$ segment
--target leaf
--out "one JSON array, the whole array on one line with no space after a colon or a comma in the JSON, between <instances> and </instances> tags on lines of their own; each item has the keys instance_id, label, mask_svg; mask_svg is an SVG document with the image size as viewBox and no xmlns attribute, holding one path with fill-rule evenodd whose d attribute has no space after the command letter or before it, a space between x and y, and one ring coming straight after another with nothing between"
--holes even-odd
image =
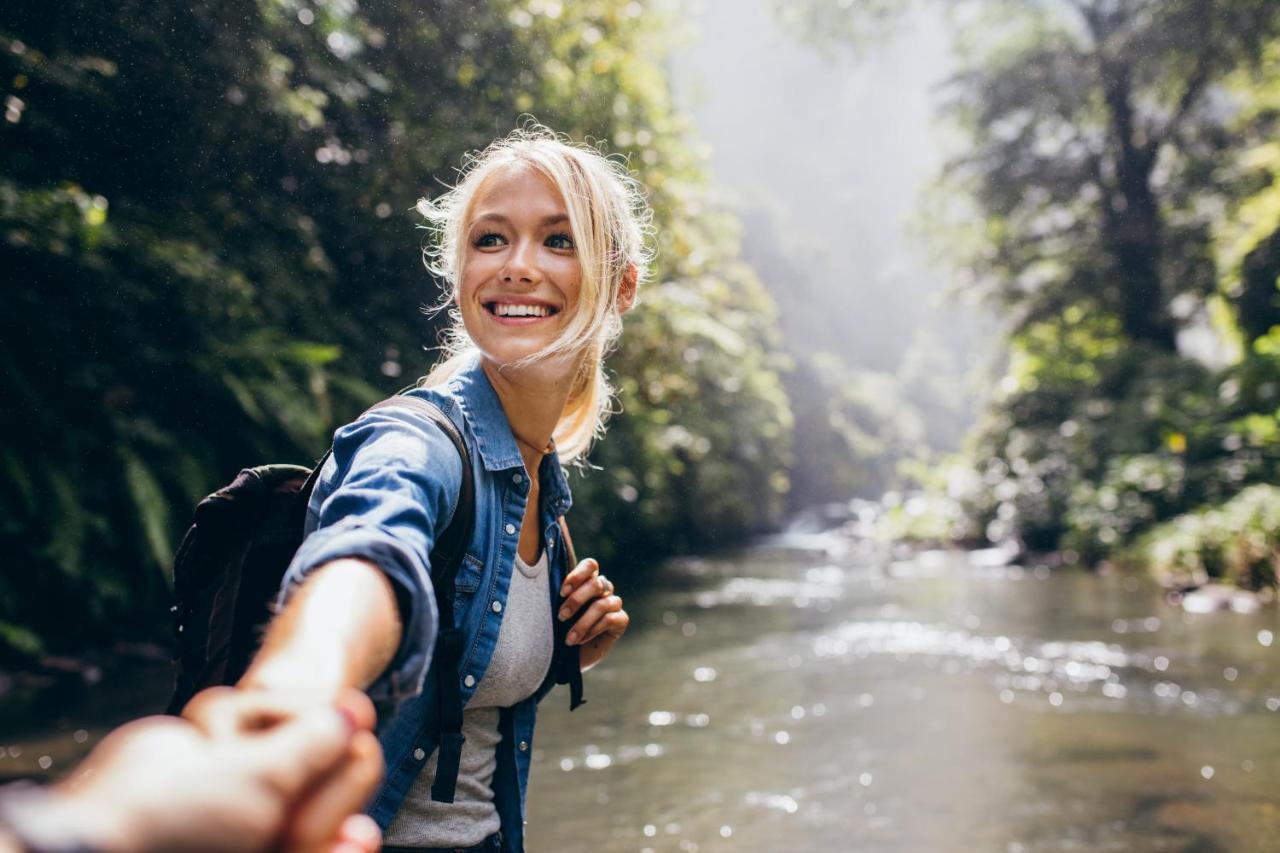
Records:
<instances>
[{"instance_id":1,"label":"leaf","mask_svg":"<svg viewBox=\"0 0 1280 853\"><path fill-rule=\"evenodd\" d=\"M8 622L0 621L0 648L7 647L26 657L36 657L44 653L44 645L36 634L21 626Z\"/></svg>"},{"instance_id":2,"label":"leaf","mask_svg":"<svg viewBox=\"0 0 1280 853\"><path fill-rule=\"evenodd\" d=\"M170 519L169 506L159 482L142 461L128 449L122 447L119 452L124 466L125 480L152 559L163 569L167 583L172 584L171 567L173 556L169 535Z\"/></svg>"},{"instance_id":3,"label":"leaf","mask_svg":"<svg viewBox=\"0 0 1280 853\"><path fill-rule=\"evenodd\" d=\"M305 366L321 366L329 364L340 358L342 354L341 346L302 341L295 341L286 346L282 354L286 359Z\"/></svg>"}]
</instances>

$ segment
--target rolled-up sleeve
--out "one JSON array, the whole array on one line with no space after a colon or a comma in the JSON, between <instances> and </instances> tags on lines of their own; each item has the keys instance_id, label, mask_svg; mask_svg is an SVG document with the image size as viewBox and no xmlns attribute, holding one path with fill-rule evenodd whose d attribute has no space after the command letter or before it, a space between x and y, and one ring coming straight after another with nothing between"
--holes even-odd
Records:
<instances>
[{"instance_id":1,"label":"rolled-up sleeve","mask_svg":"<svg viewBox=\"0 0 1280 853\"><path fill-rule=\"evenodd\" d=\"M404 631L391 665L369 690L374 701L395 703L420 692L428 670L437 630L437 609L430 577L429 555L436 537L454 514L462 477L462 462L453 444L439 427L413 409L380 408L336 432L331 459L321 473L312 506L319 505L316 527L295 554L282 583L281 606L310 572L335 559L356 557L371 562L386 574L395 589Z\"/></svg>"}]
</instances>

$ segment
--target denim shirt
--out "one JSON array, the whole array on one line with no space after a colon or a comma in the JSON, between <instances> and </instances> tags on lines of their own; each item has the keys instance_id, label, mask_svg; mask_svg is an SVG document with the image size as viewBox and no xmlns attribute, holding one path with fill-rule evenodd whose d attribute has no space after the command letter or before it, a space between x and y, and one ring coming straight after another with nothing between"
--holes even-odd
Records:
<instances>
[{"instance_id":1,"label":"denim shirt","mask_svg":"<svg viewBox=\"0 0 1280 853\"><path fill-rule=\"evenodd\" d=\"M394 584L405 630L391 665L368 692L381 709L378 732L387 766L386 776L369 812L385 831L437 743L432 734L436 714L435 677L427 680L438 623L427 555L455 512L461 481L461 457L441 429L413 410L390 407L370 412L336 432L332 456L321 472L308 510L307 535L284 577L282 600L311 571L338 557L361 557L377 565ZM458 672L464 705L484 675L497 643L530 486L524 464L500 401L476 358L441 387L409 392L436 403L460 430L471 456L475 489L475 527L456 579L455 623L466 636ZM502 829L504 853L522 851L525 803L537 704L553 685L559 654L535 695L501 712L497 765L492 787ZM541 460L538 523L549 558L552 619L566 570L565 549L558 521L572 501L557 455L552 451Z\"/></svg>"}]
</instances>

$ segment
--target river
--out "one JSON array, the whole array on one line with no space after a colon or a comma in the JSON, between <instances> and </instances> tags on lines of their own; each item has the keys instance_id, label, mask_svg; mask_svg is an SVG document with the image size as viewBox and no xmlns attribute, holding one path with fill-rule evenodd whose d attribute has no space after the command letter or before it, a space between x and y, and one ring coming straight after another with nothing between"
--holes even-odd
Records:
<instances>
[{"instance_id":1,"label":"river","mask_svg":"<svg viewBox=\"0 0 1280 853\"><path fill-rule=\"evenodd\" d=\"M1003 851L1161 851L1262 853L1280 848L1280 628L1275 605L1254 613L1185 614L1146 579L1001 565L986 552L901 555L835 534L783 537L731 555L673 562L655 570L644 593L627 596L633 627L608 660L586 677L588 704L571 714L560 690L542 704L529 801L528 848L533 851ZM112 724L163 703L163 665L136 663L110 671L96 686L48 691L10 688L0 719L0 778L56 776Z\"/></svg>"},{"instance_id":2,"label":"river","mask_svg":"<svg viewBox=\"0 0 1280 853\"><path fill-rule=\"evenodd\" d=\"M1274 851L1280 848L1280 633L1274 606L1255 614L1186 614L1146 579L995 565L987 554L929 552L896 562L877 549L830 535L791 538L722 558L680 561L658 571L649 594L630 599L634 627L608 661L587 676L588 704L572 714L556 696L542 705L529 805L529 849L615 851L1187 851Z\"/></svg>"}]
</instances>

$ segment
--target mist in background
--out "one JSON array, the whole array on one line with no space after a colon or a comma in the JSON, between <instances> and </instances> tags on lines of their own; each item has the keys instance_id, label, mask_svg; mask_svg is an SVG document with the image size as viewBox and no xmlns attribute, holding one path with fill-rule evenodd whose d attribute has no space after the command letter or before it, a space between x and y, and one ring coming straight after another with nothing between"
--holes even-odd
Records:
<instances>
[{"instance_id":1,"label":"mist in background","mask_svg":"<svg viewBox=\"0 0 1280 853\"><path fill-rule=\"evenodd\" d=\"M947 33L937 7L918 10L894 37L855 56L812 46L780 25L766 0L707 0L688 4L692 36L673 54L670 71L679 109L691 115L711 151L709 172L742 224L742 255L756 270L778 306L785 348L802 361L815 358L866 389L870 405L889 403L903 422L897 426L920 442L902 445L874 476L862 477L855 490L870 494L894 484L894 462L902 456L957 450L982 407L991 372L993 319L952 290L948 269L930 262L930 238L920 222L925 190L935 181L948 154L947 129L935 117L939 88L954 70ZM801 481L794 503L806 499ZM810 451L798 440L797 455Z\"/></svg>"}]
</instances>

